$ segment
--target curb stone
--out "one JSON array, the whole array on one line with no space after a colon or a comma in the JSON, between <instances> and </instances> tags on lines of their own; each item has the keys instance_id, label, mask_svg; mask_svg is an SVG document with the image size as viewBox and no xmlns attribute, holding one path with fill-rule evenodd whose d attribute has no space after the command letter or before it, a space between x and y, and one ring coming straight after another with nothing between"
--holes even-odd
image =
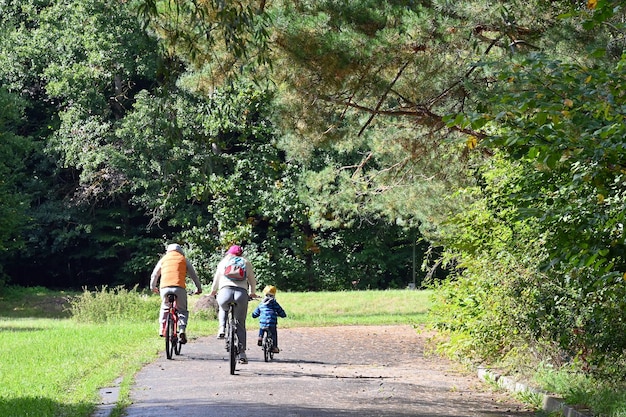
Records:
<instances>
[{"instance_id":1,"label":"curb stone","mask_svg":"<svg viewBox=\"0 0 626 417\"><path fill-rule=\"evenodd\" d=\"M558 412L565 417L591 417L591 415L582 413L566 404L558 397L552 396L545 392L516 381L508 377L500 375L484 368L478 368L478 378L487 383L493 382L498 386L509 391L516 393L529 393L539 395L542 400L542 410L548 413Z\"/></svg>"},{"instance_id":2,"label":"curb stone","mask_svg":"<svg viewBox=\"0 0 626 417\"><path fill-rule=\"evenodd\" d=\"M113 386L109 387L102 388L99 390L100 400L100 404L96 408L95 412L90 417L109 417L116 406L119 398L120 389L120 385L122 381L121 376L114 381Z\"/></svg>"}]
</instances>

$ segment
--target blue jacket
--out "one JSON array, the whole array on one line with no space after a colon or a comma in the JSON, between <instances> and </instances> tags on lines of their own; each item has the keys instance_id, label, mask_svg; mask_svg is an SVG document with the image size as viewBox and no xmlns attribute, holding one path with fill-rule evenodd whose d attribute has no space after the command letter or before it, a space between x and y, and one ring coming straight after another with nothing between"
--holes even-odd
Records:
<instances>
[{"instance_id":1,"label":"blue jacket","mask_svg":"<svg viewBox=\"0 0 626 417\"><path fill-rule=\"evenodd\" d=\"M277 324L277 318L282 316L282 318L286 317L286 313L276 300L274 297L270 297L266 296L264 300L259 304L253 312L251 317L255 318L260 317L260 328L275 327Z\"/></svg>"}]
</instances>

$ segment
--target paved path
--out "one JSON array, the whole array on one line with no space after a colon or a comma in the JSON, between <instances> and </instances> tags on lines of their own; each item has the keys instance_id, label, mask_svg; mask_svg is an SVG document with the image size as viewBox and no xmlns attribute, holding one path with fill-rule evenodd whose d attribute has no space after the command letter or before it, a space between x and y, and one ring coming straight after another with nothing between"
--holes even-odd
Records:
<instances>
[{"instance_id":1,"label":"paved path","mask_svg":"<svg viewBox=\"0 0 626 417\"><path fill-rule=\"evenodd\" d=\"M173 360L159 359L139 372L131 396L133 403L127 410L127 417L151 417L173 415L189 417L202 416L301 417L324 416L354 417L373 416L397 417L404 416L454 416L458 417L535 416L504 393L494 393L474 375L455 371L453 364L434 356L424 355L425 335L420 335L408 326L350 326L346 327L279 329L280 352L271 363L264 363L261 348L256 346L256 331L248 331L248 365L238 365L236 375L230 375L224 343L213 338L201 338L184 345L182 354Z\"/></svg>"}]
</instances>

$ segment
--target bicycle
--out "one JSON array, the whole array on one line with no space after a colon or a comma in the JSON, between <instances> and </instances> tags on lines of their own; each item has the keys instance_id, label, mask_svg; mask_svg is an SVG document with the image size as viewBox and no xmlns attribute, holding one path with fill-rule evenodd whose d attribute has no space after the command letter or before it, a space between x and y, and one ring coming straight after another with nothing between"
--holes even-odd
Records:
<instances>
[{"instance_id":1,"label":"bicycle","mask_svg":"<svg viewBox=\"0 0 626 417\"><path fill-rule=\"evenodd\" d=\"M167 359L172 359L173 355L180 355L182 343L178 336L178 310L176 300L177 298L175 294L167 294L167 298L169 307L165 315L164 327L165 333L165 347Z\"/></svg>"},{"instance_id":2,"label":"bicycle","mask_svg":"<svg viewBox=\"0 0 626 417\"><path fill-rule=\"evenodd\" d=\"M263 331L262 343L262 347L264 354L264 358L265 362L269 362L269 360L273 360L274 356L274 341L272 337L268 328L264 328Z\"/></svg>"},{"instance_id":3,"label":"bicycle","mask_svg":"<svg viewBox=\"0 0 626 417\"><path fill-rule=\"evenodd\" d=\"M239 323L234 314L234 307L238 304L232 300L228 305L227 317L225 325L226 349L229 353L230 371L231 376L235 374L236 364L240 354L242 346L237 335L237 328ZM249 302L255 298L248 296Z\"/></svg>"},{"instance_id":4,"label":"bicycle","mask_svg":"<svg viewBox=\"0 0 626 417\"><path fill-rule=\"evenodd\" d=\"M230 370L230 374L234 375L236 367L236 362L240 353L241 345L238 338L237 333L238 320L235 318L234 311L234 307L238 304L235 302L228 302L229 307L227 312L226 329L225 336L226 334L226 349L229 354Z\"/></svg>"}]
</instances>

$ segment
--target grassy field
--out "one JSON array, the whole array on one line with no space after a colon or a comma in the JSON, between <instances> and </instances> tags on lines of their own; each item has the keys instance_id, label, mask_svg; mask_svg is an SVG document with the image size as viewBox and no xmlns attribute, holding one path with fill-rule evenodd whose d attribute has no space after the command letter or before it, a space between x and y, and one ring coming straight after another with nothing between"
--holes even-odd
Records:
<instances>
[{"instance_id":1,"label":"grassy field","mask_svg":"<svg viewBox=\"0 0 626 417\"><path fill-rule=\"evenodd\" d=\"M136 371L162 353L163 343L157 334L158 297L141 294L133 291L116 293L106 290L85 297L81 294L47 291L41 288L4 290L0 298L0 417L27 417L89 416L96 408L99 388L110 386L116 379L121 378L121 407L127 397ZM277 298L289 316L280 320L279 326L284 328L306 326L406 324L418 325L425 322L429 304L429 292L398 290L327 293L278 293ZM192 309L188 331L190 338L213 334L217 331L217 322L201 314L195 314ZM68 299L72 299L74 308L80 314L76 317L70 317ZM257 302L252 300L249 307L253 309ZM250 319L251 326L256 322Z\"/></svg>"}]
</instances>

